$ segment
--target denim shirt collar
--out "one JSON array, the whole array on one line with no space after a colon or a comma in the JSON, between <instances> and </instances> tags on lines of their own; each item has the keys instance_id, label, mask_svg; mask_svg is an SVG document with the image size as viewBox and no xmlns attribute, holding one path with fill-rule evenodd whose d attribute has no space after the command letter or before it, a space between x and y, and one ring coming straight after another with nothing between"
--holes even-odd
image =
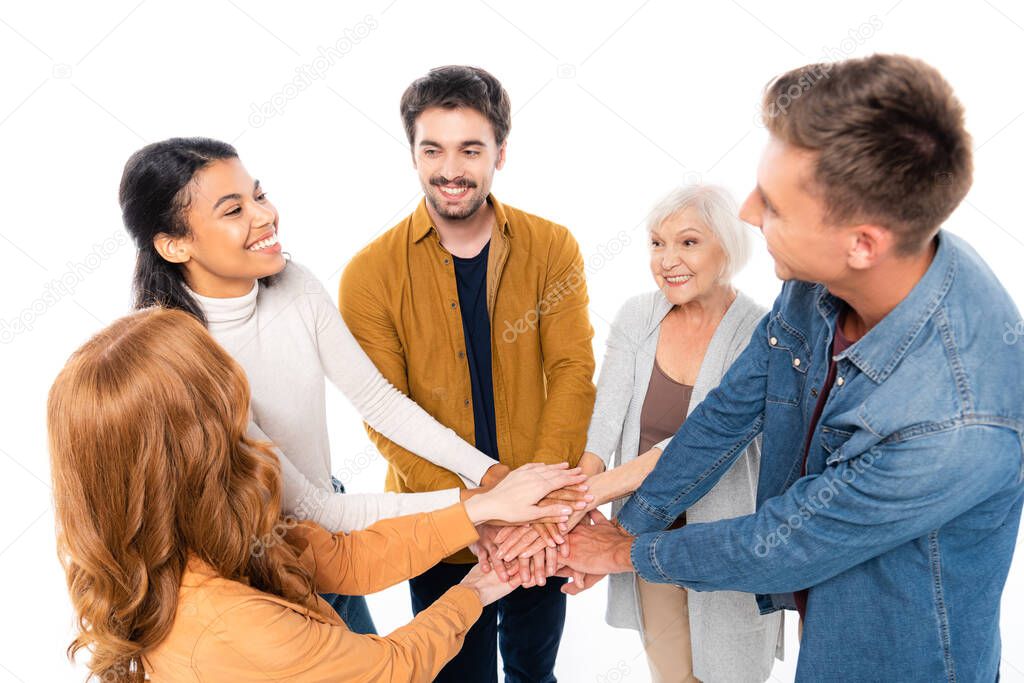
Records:
<instances>
[{"instance_id":1,"label":"denim shirt collar","mask_svg":"<svg viewBox=\"0 0 1024 683\"><path fill-rule=\"evenodd\" d=\"M936 237L937 247L933 260L924 275L901 302L862 338L834 357L836 361L847 359L876 383L881 383L894 371L921 330L937 309L952 285L958 266L956 251L950 243L952 236L941 230ZM829 293L825 286L819 285L820 290L817 302L818 309L826 319L833 322L841 304L840 299Z\"/></svg>"}]
</instances>

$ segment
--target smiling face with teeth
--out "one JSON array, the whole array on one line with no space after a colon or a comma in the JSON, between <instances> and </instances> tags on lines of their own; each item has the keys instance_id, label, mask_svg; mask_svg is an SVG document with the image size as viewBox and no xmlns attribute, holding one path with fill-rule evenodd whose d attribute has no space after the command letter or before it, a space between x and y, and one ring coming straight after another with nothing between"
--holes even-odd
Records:
<instances>
[{"instance_id":1,"label":"smiling face with teeth","mask_svg":"<svg viewBox=\"0 0 1024 683\"><path fill-rule=\"evenodd\" d=\"M257 181L250 176L238 158L214 161L195 174L191 183L181 191L186 193L187 205L183 214L189 229L189 235L183 238L171 238L161 232L153 242L162 257L183 267L187 284L197 293L213 297L238 297L249 292L257 280L280 272L286 264L277 235L278 213Z\"/></svg>"},{"instance_id":2,"label":"smiling face with teeth","mask_svg":"<svg viewBox=\"0 0 1024 683\"><path fill-rule=\"evenodd\" d=\"M431 212L435 217L451 222L471 221L485 204L495 172L503 167L505 158L505 143L498 147L492 125L482 113L466 107L450 108L430 107L416 117L413 150L413 160Z\"/></svg>"},{"instance_id":3,"label":"smiling face with teeth","mask_svg":"<svg viewBox=\"0 0 1024 683\"><path fill-rule=\"evenodd\" d=\"M726 265L726 253L717 237L708 227L704 225L692 209L684 209L671 215L650 231L650 269L657 285L671 303L680 306L705 298L728 285L722 278Z\"/></svg>"}]
</instances>

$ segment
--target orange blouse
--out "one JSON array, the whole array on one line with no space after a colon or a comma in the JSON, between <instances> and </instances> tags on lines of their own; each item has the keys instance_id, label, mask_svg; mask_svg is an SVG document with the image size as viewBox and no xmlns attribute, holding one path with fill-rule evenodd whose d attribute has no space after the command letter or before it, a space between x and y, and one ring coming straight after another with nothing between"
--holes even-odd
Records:
<instances>
[{"instance_id":1,"label":"orange blouse","mask_svg":"<svg viewBox=\"0 0 1024 683\"><path fill-rule=\"evenodd\" d=\"M145 668L152 681L205 681L343 681L350 683L377 681L430 681L461 648L465 634L481 614L482 606L475 592L457 584L409 623L386 636L353 634L325 601L318 597L319 613L241 583L219 577L209 565L192 556L183 577L175 621L167 638L144 657ZM419 574L478 537L461 503L438 511L383 520L362 531L333 534L307 521L288 531L283 539L300 550L300 560L314 576L317 591L356 595L373 593Z\"/></svg>"}]
</instances>

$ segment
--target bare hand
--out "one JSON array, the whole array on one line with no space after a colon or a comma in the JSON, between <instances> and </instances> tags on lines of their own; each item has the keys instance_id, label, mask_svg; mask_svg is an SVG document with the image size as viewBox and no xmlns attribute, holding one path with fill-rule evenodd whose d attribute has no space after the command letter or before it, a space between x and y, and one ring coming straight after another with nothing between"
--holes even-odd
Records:
<instances>
[{"instance_id":1,"label":"bare hand","mask_svg":"<svg viewBox=\"0 0 1024 683\"><path fill-rule=\"evenodd\" d=\"M497 556L506 560L517 557L531 557L540 552L546 547L552 549L559 547L564 549L563 555L568 556L568 547L564 545L566 540L556 525L536 523L510 529L496 537L495 542L499 544Z\"/></svg>"},{"instance_id":2,"label":"bare hand","mask_svg":"<svg viewBox=\"0 0 1024 683\"><path fill-rule=\"evenodd\" d=\"M586 484L579 484L579 485L567 487L551 492L545 500L552 503L557 502L562 502L571 504L576 509L583 509L594 500L594 496L588 493L590 487Z\"/></svg>"},{"instance_id":3,"label":"bare hand","mask_svg":"<svg viewBox=\"0 0 1024 683\"><path fill-rule=\"evenodd\" d=\"M489 489L493 488L505 478L511 471L509 467L501 463L497 463L486 470L480 482L480 486Z\"/></svg>"},{"instance_id":4,"label":"bare hand","mask_svg":"<svg viewBox=\"0 0 1024 683\"><path fill-rule=\"evenodd\" d=\"M629 571L633 570L630 553L634 538L619 527L611 522L598 509L588 513L590 523L577 526L569 536L570 554L561 561L566 566L581 573L599 575Z\"/></svg>"},{"instance_id":5,"label":"bare hand","mask_svg":"<svg viewBox=\"0 0 1024 683\"><path fill-rule=\"evenodd\" d=\"M494 571L501 582L508 582L509 576L504 563L496 556L497 546L494 538L504 529L489 524L485 524L478 527L479 540L468 547L477 555L481 572L488 573Z\"/></svg>"},{"instance_id":6,"label":"bare hand","mask_svg":"<svg viewBox=\"0 0 1024 683\"><path fill-rule=\"evenodd\" d=\"M495 520L516 523L531 522L536 520L553 518L553 521L567 521L572 509L564 503L541 506L537 504L555 490L582 483L587 478L579 468L569 469L567 463L551 464L530 463L513 471L491 490L474 496L463 503L470 518L475 524Z\"/></svg>"},{"instance_id":7,"label":"bare hand","mask_svg":"<svg viewBox=\"0 0 1024 683\"><path fill-rule=\"evenodd\" d=\"M479 564L474 566L459 584L474 591L484 606L488 605L505 596L521 584L518 575L513 576L506 582L499 579L496 572L485 572Z\"/></svg>"},{"instance_id":8,"label":"bare hand","mask_svg":"<svg viewBox=\"0 0 1024 683\"><path fill-rule=\"evenodd\" d=\"M530 557L521 556L505 561L505 568L510 577L515 576L519 579L520 585L525 588L545 585L547 578L555 575L558 569L558 556L555 549L545 546L538 552Z\"/></svg>"},{"instance_id":9,"label":"bare hand","mask_svg":"<svg viewBox=\"0 0 1024 683\"><path fill-rule=\"evenodd\" d=\"M585 590L590 588L602 580L607 574L588 574L576 571L564 566L557 571L555 575L561 577L570 579L571 580L562 586L561 592L570 595L577 595Z\"/></svg>"}]
</instances>

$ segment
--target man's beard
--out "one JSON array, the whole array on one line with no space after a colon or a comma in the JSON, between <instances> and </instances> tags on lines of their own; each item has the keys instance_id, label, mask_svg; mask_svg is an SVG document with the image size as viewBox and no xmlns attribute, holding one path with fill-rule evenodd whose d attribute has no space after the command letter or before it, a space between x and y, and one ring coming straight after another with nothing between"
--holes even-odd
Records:
<instances>
[{"instance_id":1,"label":"man's beard","mask_svg":"<svg viewBox=\"0 0 1024 683\"><path fill-rule=\"evenodd\" d=\"M427 192L426 195L431 205L438 215L448 220L464 220L474 215L486 201L486 193L477 192L477 184L468 181L459 184L467 188L466 193L474 193L473 197L468 198L468 202L462 206L448 206L444 201L445 195L438 185L446 185L451 182L447 179L442 177L430 178L429 185L432 191Z\"/></svg>"}]
</instances>

